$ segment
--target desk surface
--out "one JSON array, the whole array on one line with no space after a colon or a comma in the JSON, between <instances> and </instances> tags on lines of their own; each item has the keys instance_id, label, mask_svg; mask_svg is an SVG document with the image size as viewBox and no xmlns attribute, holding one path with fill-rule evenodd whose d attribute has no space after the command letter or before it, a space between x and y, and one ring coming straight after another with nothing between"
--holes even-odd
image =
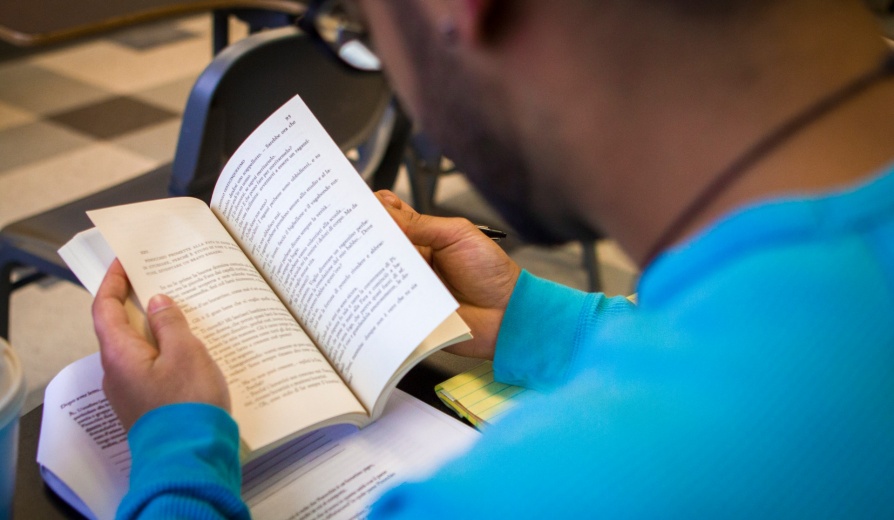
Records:
<instances>
[{"instance_id":1,"label":"desk surface","mask_svg":"<svg viewBox=\"0 0 894 520\"><path fill-rule=\"evenodd\" d=\"M42 481L36 461L36 457L43 406L41 406L24 415L21 419L15 495L13 502L13 518L50 520L83 517L56 496ZM454 417L456 416L442 404L434 392L434 386L452 376L470 369L479 364L480 360L462 358L441 352L437 352L410 371L398 385L400 389Z\"/></svg>"},{"instance_id":2,"label":"desk surface","mask_svg":"<svg viewBox=\"0 0 894 520\"><path fill-rule=\"evenodd\" d=\"M260 9L299 15L304 9L302 1L294 0L134 0L100 1L44 0L8 0L0 2L0 38L16 45L40 45L161 18L199 12L226 9Z\"/></svg>"}]
</instances>

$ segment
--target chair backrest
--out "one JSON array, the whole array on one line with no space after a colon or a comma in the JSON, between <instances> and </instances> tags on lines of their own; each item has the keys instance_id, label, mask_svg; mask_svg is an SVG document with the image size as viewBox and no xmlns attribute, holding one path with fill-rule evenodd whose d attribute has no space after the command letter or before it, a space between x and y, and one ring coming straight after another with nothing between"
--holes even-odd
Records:
<instances>
[{"instance_id":1,"label":"chair backrest","mask_svg":"<svg viewBox=\"0 0 894 520\"><path fill-rule=\"evenodd\" d=\"M371 136L381 137L381 131L376 131L383 119L388 125L394 119L388 110L392 95L381 74L358 74L350 72L321 53L309 36L291 26L255 34L231 45L218 54L197 80L185 108L169 189L171 195L189 195L208 200L221 170L227 160L243 141L261 122L295 94L299 94L341 149L346 151L357 146Z\"/></svg>"}]
</instances>

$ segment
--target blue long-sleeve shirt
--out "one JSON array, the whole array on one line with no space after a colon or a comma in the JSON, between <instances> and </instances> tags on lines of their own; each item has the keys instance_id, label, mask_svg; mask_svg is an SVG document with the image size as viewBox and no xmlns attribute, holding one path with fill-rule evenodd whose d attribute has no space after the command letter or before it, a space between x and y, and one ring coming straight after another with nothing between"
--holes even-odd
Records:
<instances>
[{"instance_id":1,"label":"blue long-sleeve shirt","mask_svg":"<svg viewBox=\"0 0 894 520\"><path fill-rule=\"evenodd\" d=\"M869 182L820 197L770 201L739 210L660 258L643 275L638 286L639 306L634 310L625 300L575 291L524 273L516 286L500 331L494 365L497 379L542 390L545 395L529 402L489 430L469 454L448 464L429 481L402 485L385 495L372 511L375 518L412 518L438 516L523 517L894 517L894 286L894 168ZM175 407L163 408L140 420L131 432L135 468L163 476L172 471L153 457L155 443L133 441L151 435L176 445L182 460L190 460L201 449L180 444L191 433L178 426L173 433L166 418ZM186 485L171 486L166 502L219 499L202 491L214 487L222 501L232 501L239 475L204 462L205 472ZM121 512L159 500L159 476L148 491L135 472ZM209 440L236 435L224 428L204 433ZM232 457L232 447L216 446L213 456Z\"/></svg>"}]
</instances>

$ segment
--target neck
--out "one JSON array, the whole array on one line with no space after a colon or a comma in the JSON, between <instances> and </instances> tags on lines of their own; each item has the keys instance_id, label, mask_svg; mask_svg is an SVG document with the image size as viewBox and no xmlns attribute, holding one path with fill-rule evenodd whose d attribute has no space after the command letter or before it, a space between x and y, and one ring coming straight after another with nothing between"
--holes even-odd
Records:
<instances>
[{"instance_id":1,"label":"neck","mask_svg":"<svg viewBox=\"0 0 894 520\"><path fill-rule=\"evenodd\" d=\"M574 210L615 238L641 267L648 259L650 246L714 178L770 132L832 92L876 66L885 49L869 16L858 9L810 9L811 3L785 2L786 7L770 11L757 27L738 35L728 27L695 35L692 27L679 27L681 34L655 41L655 36L669 29L665 19L660 27L641 22L642 32L632 36L617 62L605 61L575 96L571 91L576 83L557 84L549 99L574 99L576 104L565 108L570 131L548 143L556 153L547 151L530 161L542 161L539 167L573 172L562 194ZM674 238L682 241L725 213L750 202L782 195L814 193L850 183L892 160L892 149L883 137L894 131L894 120L888 116L894 97L892 84L879 84L816 121L765 155L705 207ZM804 34L811 34L810 43L796 42Z\"/></svg>"}]
</instances>

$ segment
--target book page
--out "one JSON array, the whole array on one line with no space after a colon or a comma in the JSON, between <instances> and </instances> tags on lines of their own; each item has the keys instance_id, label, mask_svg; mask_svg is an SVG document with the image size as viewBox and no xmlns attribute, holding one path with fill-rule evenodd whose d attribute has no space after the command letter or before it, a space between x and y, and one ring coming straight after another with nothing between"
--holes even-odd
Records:
<instances>
[{"instance_id":1,"label":"book page","mask_svg":"<svg viewBox=\"0 0 894 520\"><path fill-rule=\"evenodd\" d=\"M94 227L79 233L76 240L71 240L57 251L60 256L78 278L81 283L94 297L109 267L115 258L115 254L109 247L99 230Z\"/></svg>"},{"instance_id":2,"label":"book page","mask_svg":"<svg viewBox=\"0 0 894 520\"><path fill-rule=\"evenodd\" d=\"M124 429L112 410L102 390L102 368L98 353L77 361L62 370L46 388L37 459L46 481L63 499L72 504L83 514L101 519L113 519L118 505L128 490L130 467L130 454Z\"/></svg>"},{"instance_id":3,"label":"book page","mask_svg":"<svg viewBox=\"0 0 894 520\"><path fill-rule=\"evenodd\" d=\"M211 201L211 208L353 390L367 410L371 410L389 379L424 338L459 306L411 244L303 102L297 96L270 116L240 147L223 170Z\"/></svg>"},{"instance_id":4,"label":"book page","mask_svg":"<svg viewBox=\"0 0 894 520\"><path fill-rule=\"evenodd\" d=\"M301 329L207 207L198 199L177 198L159 200L87 212L124 266L136 294L144 308L153 294L166 293L183 309L193 332L205 345L223 372L230 390L234 417L240 427L240 433L249 450L257 450L309 426L346 413L366 413L316 347Z\"/></svg>"},{"instance_id":5,"label":"book page","mask_svg":"<svg viewBox=\"0 0 894 520\"><path fill-rule=\"evenodd\" d=\"M402 483L425 478L445 462L466 452L480 436L473 429L399 390L393 393L381 418L361 431L343 425L335 426L309 434L245 466L243 470L243 496L250 508L254 518L286 518L298 520L353 519L366 517L370 507L382 493Z\"/></svg>"}]
</instances>

